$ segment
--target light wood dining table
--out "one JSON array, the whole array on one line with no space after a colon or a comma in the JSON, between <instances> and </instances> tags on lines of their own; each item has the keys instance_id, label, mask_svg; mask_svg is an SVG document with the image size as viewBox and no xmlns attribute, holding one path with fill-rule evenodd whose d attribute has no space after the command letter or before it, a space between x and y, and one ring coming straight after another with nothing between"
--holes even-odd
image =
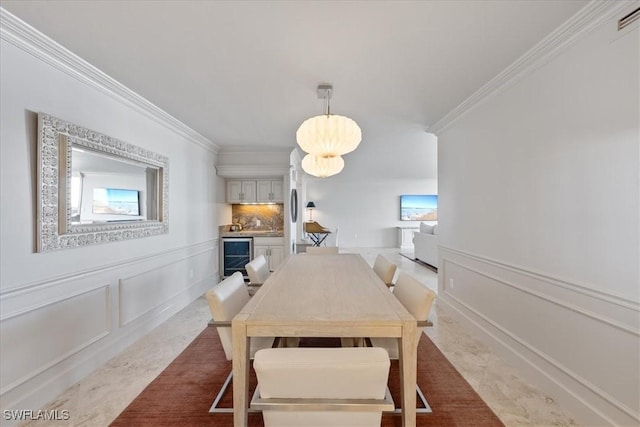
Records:
<instances>
[{"instance_id":1,"label":"light wood dining table","mask_svg":"<svg viewBox=\"0 0 640 427\"><path fill-rule=\"evenodd\" d=\"M418 332L416 320L394 296L363 258L356 254L322 255L299 254L289 256L271 275L247 304L232 320L233 362L233 398L235 426L246 426L248 421L249 381L250 358L248 345L250 337L266 336L283 337L393 337L399 339L402 418L403 426L416 426L416 371L417 357L415 344Z\"/></svg>"}]
</instances>

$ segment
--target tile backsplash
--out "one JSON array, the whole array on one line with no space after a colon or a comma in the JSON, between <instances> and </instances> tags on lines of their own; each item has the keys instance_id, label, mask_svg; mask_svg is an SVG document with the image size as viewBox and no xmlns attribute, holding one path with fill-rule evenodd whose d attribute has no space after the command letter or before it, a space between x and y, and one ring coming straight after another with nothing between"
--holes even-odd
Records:
<instances>
[{"instance_id":1,"label":"tile backsplash","mask_svg":"<svg viewBox=\"0 0 640 427\"><path fill-rule=\"evenodd\" d=\"M244 230L271 230L272 227L278 230L282 230L284 225L284 204L278 204L248 205L246 204L232 204L232 223L237 223L241 224Z\"/></svg>"}]
</instances>

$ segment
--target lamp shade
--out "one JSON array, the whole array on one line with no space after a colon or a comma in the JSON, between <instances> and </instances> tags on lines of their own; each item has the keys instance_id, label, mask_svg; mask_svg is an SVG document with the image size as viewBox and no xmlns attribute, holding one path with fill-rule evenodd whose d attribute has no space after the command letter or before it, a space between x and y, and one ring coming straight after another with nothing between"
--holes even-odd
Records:
<instances>
[{"instance_id":1,"label":"lamp shade","mask_svg":"<svg viewBox=\"0 0 640 427\"><path fill-rule=\"evenodd\" d=\"M306 208L316 208L315 202L311 201L307 203Z\"/></svg>"},{"instance_id":2,"label":"lamp shade","mask_svg":"<svg viewBox=\"0 0 640 427\"><path fill-rule=\"evenodd\" d=\"M320 157L331 157L340 156L355 150L361 141L362 136L360 127L352 119L343 116L326 114L309 118L301 124L296 133L296 139L301 148L308 153Z\"/></svg>"},{"instance_id":3,"label":"lamp shade","mask_svg":"<svg viewBox=\"0 0 640 427\"><path fill-rule=\"evenodd\" d=\"M304 171L311 175L322 178L331 176L340 173L344 167L344 161L341 156L329 157L321 157L310 154L307 154L302 160L301 164Z\"/></svg>"}]
</instances>

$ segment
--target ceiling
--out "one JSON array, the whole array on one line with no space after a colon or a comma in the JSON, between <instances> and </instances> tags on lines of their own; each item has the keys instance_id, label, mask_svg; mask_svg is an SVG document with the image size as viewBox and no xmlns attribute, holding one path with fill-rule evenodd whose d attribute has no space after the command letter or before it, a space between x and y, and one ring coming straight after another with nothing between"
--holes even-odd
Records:
<instances>
[{"instance_id":1,"label":"ceiling","mask_svg":"<svg viewBox=\"0 0 640 427\"><path fill-rule=\"evenodd\" d=\"M305 118L323 113L323 102L315 95L318 83L333 84L332 112L354 118L363 130L363 145L408 147L424 141L426 130L589 2L585 0L409 1L113 1L20 1L2 0L3 7L220 146L225 147L295 147L295 130Z\"/></svg>"}]
</instances>

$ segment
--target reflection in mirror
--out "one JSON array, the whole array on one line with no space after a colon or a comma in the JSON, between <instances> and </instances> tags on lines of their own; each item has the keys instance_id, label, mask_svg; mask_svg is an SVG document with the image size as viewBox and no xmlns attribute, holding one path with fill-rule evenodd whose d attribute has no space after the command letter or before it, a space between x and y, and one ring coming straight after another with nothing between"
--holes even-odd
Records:
<instances>
[{"instance_id":1,"label":"reflection in mirror","mask_svg":"<svg viewBox=\"0 0 640 427\"><path fill-rule=\"evenodd\" d=\"M40 252L150 236L168 232L168 161L166 157L44 114L39 113L38 153L39 157L38 230L38 248Z\"/></svg>"},{"instance_id":2,"label":"reflection in mirror","mask_svg":"<svg viewBox=\"0 0 640 427\"><path fill-rule=\"evenodd\" d=\"M158 220L157 193L158 168L148 166L144 164L116 158L106 154L84 148L82 146L72 145L70 197L71 211L71 225L124 221Z\"/></svg>"}]
</instances>

